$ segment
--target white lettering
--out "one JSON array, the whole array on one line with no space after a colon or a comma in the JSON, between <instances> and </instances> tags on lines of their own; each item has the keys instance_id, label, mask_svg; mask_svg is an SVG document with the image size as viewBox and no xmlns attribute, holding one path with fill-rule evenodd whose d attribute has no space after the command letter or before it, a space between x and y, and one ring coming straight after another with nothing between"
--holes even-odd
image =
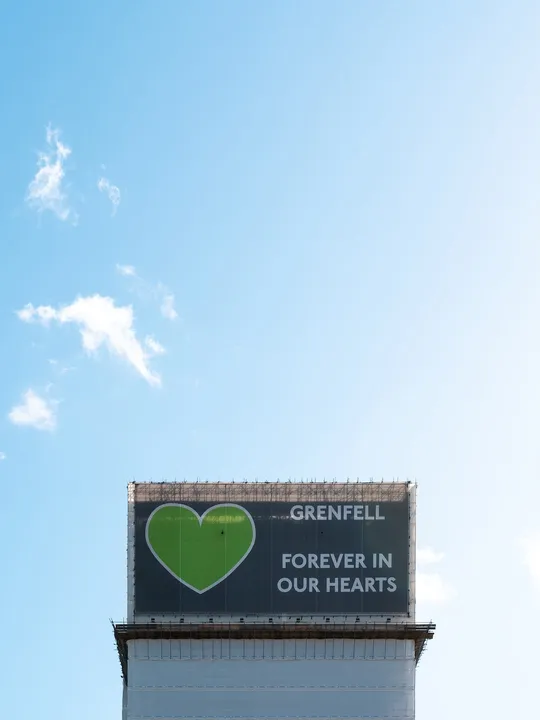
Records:
<instances>
[{"instance_id":1,"label":"white lettering","mask_svg":"<svg viewBox=\"0 0 540 720\"><path fill-rule=\"evenodd\" d=\"M376 577L369 577L362 579L358 577L342 577L326 578L326 592L342 593L359 592L372 592L376 593L393 592L397 590L396 580L393 576L389 578L381 576ZM303 592L307 590L310 592L319 592L318 578L308 578L301 581L295 577L293 585L296 592ZM290 580L289 585L285 591L291 588Z\"/></svg>"},{"instance_id":2,"label":"white lettering","mask_svg":"<svg viewBox=\"0 0 540 720\"><path fill-rule=\"evenodd\" d=\"M365 507L365 512L364 519L367 520L375 520L375 517L370 515L369 514L369 507L367 504Z\"/></svg>"},{"instance_id":3,"label":"white lettering","mask_svg":"<svg viewBox=\"0 0 540 720\"><path fill-rule=\"evenodd\" d=\"M333 580L330 578L326 578L326 591L329 592L333 591L336 592L338 591L339 579L340 578L336 578Z\"/></svg>"},{"instance_id":4,"label":"white lettering","mask_svg":"<svg viewBox=\"0 0 540 720\"><path fill-rule=\"evenodd\" d=\"M365 554L361 553L323 553L319 554L315 553L310 553L306 555L299 553L283 553L281 559L282 570L291 565L296 569L302 569L306 568L313 569L345 568L350 569L367 569L366 558ZM386 556L375 553L373 555L373 563L374 567L382 567L383 563L387 566L392 566L392 554Z\"/></svg>"},{"instance_id":5,"label":"white lettering","mask_svg":"<svg viewBox=\"0 0 540 720\"><path fill-rule=\"evenodd\" d=\"M295 577L293 581L293 584L295 592L303 592L307 589L308 585L308 580L309 579L305 578L300 579Z\"/></svg>"},{"instance_id":6,"label":"white lettering","mask_svg":"<svg viewBox=\"0 0 540 720\"><path fill-rule=\"evenodd\" d=\"M326 505L319 504L315 505L293 505L290 510L290 518L294 520L312 520L317 521L354 519L356 521L362 521L385 520L385 516L381 512L380 504L374 506L369 504L361 505Z\"/></svg>"},{"instance_id":7,"label":"white lettering","mask_svg":"<svg viewBox=\"0 0 540 720\"><path fill-rule=\"evenodd\" d=\"M288 578L282 578L278 581L277 586L279 591L285 593L289 592L292 588L292 581Z\"/></svg>"},{"instance_id":8,"label":"white lettering","mask_svg":"<svg viewBox=\"0 0 540 720\"><path fill-rule=\"evenodd\" d=\"M360 578L356 577L354 581L351 590L351 592L357 591L364 592L364 589L361 582Z\"/></svg>"}]
</instances>

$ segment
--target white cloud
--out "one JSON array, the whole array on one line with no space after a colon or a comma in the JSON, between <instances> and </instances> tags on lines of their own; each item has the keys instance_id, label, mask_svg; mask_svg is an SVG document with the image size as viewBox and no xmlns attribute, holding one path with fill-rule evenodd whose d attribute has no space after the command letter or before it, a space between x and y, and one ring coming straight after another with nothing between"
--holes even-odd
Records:
<instances>
[{"instance_id":1,"label":"white cloud","mask_svg":"<svg viewBox=\"0 0 540 720\"><path fill-rule=\"evenodd\" d=\"M175 296L170 291L168 287L159 281L155 286L138 275L134 266L117 264L116 267L117 272L121 275L134 278L134 291L140 296L147 299L157 300L160 304L160 311L163 317L173 321L179 316L175 307Z\"/></svg>"},{"instance_id":2,"label":"white cloud","mask_svg":"<svg viewBox=\"0 0 540 720\"><path fill-rule=\"evenodd\" d=\"M166 318L170 320L174 320L179 316L174 306L175 299L173 294L167 294L163 297L160 309L162 315Z\"/></svg>"},{"instance_id":3,"label":"white cloud","mask_svg":"<svg viewBox=\"0 0 540 720\"><path fill-rule=\"evenodd\" d=\"M121 197L120 189L116 186L111 184L107 178L101 177L98 181L97 186L100 192L106 192L109 199L113 206L112 214L114 215L116 212L120 203Z\"/></svg>"},{"instance_id":4,"label":"white cloud","mask_svg":"<svg viewBox=\"0 0 540 720\"><path fill-rule=\"evenodd\" d=\"M0 452L0 461L4 461L7 457L5 453L1 451Z\"/></svg>"},{"instance_id":5,"label":"white cloud","mask_svg":"<svg viewBox=\"0 0 540 720\"><path fill-rule=\"evenodd\" d=\"M35 309L32 304L27 304L24 308L16 312L19 319L25 322L32 322L36 317L43 324L47 324L56 317L56 312L51 306L41 306Z\"/></svg>"},{"instance_id":6,"label":"white cloud","mask_svg":"<svg viewBox=\"0 0 540 720\"><path fill-rule=\"evenodd\" d=\"M451 585L446 581L441 573L419 571L416 577L416 594L417 600L421 603L443 604L452 598L455 594ZM432 565L440 563L444 557L444 553L437 552L430 547L426 547L418 550L416 556L418 566Z\"/></svg>"},{"instance_id":7,"label":"white cloud","mask_svg":"<svg viewBox=\"0 0 540 720\"><path fill-rule=\"evenodd\" d=\"M116 269L119 274L123 276L132 276L132 277L136 276L136 271L134 266L130 265L125 265L117 264Z\"/></svg>"},{"instance_id":8,"label":"white cloud","mask_svg":"<svg viewBox=\"0 0 540 720\"><path fill-rule=\"evenodd\" d=\"M527 569L534 585L540 590L540 531L529 534L520 539L519 544L523 554L522 559L523 563Z\"/></svg>"},{"instance_id":9,"label":"white cloud","mask_svg":"<svg viewBox=\"0 0 540 720\"><path fill-rule=\"evenodd\" d=\"M160 355L165 354L166 350L162 345L151 336L147 336L145 339L145 344L149 351L154 355Z\"/></svg>"},{"instance_id":10,"label":"white cloud","mask_svg":"<svg viewBox=\"0 0 540 720\"><path fill-rule=\"evenodd\" d=\"M56 426L56 421L55 402L46 400L38 395L30 388L23 396L23 403L13 407L8 416L10 421L16 425L32 427L39 430L50 431L54 430Z\"/></svg>"},{"instance_id":11,"label":"white cloud","mask_svg":"<svg viewBox=\"0 0 540 720\"><path fill-rule=\"evenodd\" d=\"M53 320L61 324L73 323L79 326L84 349L90 353L96 352L103 344L112 354L121 358L133 366L136 370L150 385L158 386L162 383L160 376L149 368L149 354L138 340L133 327L134 319L132 306L117 306L112 298L97 295L77 298L72 304L55 309L49 306L35 307L30 303L17 313L20 319L26 322L39 322L47 327Z\"/></svg>"},{"instance_id":12,"label":"white cloud","mask_svg":"<svg viewBox=\"0 0 540 720\"><path fill-rule=\"evenodd\" d=\"M69 206L67 197L63 189L62 184L65 174L64 163L71 153L71 149L62 143L59 138L60 133L58 129L53 129L48 125L46 132L47 151L39 153L38 162L38 169L33 179L29 184L26 199L28 204L39 212L50 210L62 221L70 220L77 222L77 216Z\"/></svg>"},{"instance_id":13,"label":"white cloud","mask_svg":"<svg viewBox=\"0 0 540 720\"><path fill-rule=\"evenodd\" d=\"M417 550L417 564L421 565L430 564L435 564L440 562L444 559L444 554L435 552L432 548L428 547Z\"/></svg>"},{"instance_id":14,"label":"white cloud","mask_svg":"<svg viewBox=\"0 0 540 720\"><path fill-rule=\"evenodd\" d=\"M454 593L452 588L443 578L439 573L428 573L418 572L416 580L416 597L419 602L428 603L441 604L446 602L451 599Z\"/></svg>"},{"instance_id":15,"label":"white cloud","mask_svg":"<svg viewBox=\"0 0 540 720\"><path fill-rule=\"evenodd\" d=\"M59 375L64 375L69 372L75 370L76 368L72 366L61 365L57 359L49 359L48 361L50 365L54 368ZM30 320L31 322L31 317Z\"/></svg>"}]
</instances>

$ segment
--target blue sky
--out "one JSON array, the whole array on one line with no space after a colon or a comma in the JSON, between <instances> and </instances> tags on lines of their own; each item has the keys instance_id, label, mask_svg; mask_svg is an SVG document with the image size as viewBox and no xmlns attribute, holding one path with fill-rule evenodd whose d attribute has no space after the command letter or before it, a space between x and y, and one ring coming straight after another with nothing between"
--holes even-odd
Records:
<instances>
[{"instance_id":1,"label":"blue sky","mask_svg":"<svg viewBox=\"0 0 540 720\"><path fill-rule=\"evenodd\" d=\"M419 548L423 550L418 619L437 621L438 632L418 670L417 717L425 719L534 717L539 630L533 620L540 605L540 453L536 430L540 395L540 284L539 4L533 0L378 3L359 1L132 3L121 0L83 4L52 0L46 6L31 1L5 9L0 41L3 157L0 173L0 330L3 336L0 441L4 518L0 532L3 573L3 710L7 716L114 720L120 714L120 672L108 620L125 615L126 483L132 479L410 478L418 481Z\"/></svg>"}]
</instances>

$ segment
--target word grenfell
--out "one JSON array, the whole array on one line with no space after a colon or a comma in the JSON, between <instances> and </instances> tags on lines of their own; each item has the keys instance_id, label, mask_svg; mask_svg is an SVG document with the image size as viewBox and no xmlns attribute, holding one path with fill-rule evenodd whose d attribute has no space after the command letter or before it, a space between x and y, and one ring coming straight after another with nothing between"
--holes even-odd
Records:
<instances>
[{"instance_id":1,"label":"word grenfell","mask_svg":"<svg viewBox=\"0 0 540 720\"><path fill-rule=\"evenodd\" d=\"M366 521L370 520L374 521L385 520L385 516L381 514L380 505L294 505L290 511L290 518L294 520L316 520L320 521L331 520L346 520L350 519L360 521Z\"/></svg>"}]
</instances>

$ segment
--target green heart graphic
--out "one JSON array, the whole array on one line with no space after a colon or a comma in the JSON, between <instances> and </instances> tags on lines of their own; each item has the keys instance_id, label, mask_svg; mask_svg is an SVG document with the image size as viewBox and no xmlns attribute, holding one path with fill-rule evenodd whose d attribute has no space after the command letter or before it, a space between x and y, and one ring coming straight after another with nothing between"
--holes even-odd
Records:
<instances>
[{"instance_id":1,"label":"green heart graphic","mask_svg":"<svg viewBox=\"0 0 540 720\"><path fill-rule=\"evenodd\" d=\"M256 532L253 517L243 508L234 504L222 504L211 507L200 516L190 507L180 504L165 504L155 509L148 519L146 527L146 538L148 546L158 561L175 577L186 586L198 593L202 594L228 577L245 559L254 545Z\"/></svg>"}]
</instances>

